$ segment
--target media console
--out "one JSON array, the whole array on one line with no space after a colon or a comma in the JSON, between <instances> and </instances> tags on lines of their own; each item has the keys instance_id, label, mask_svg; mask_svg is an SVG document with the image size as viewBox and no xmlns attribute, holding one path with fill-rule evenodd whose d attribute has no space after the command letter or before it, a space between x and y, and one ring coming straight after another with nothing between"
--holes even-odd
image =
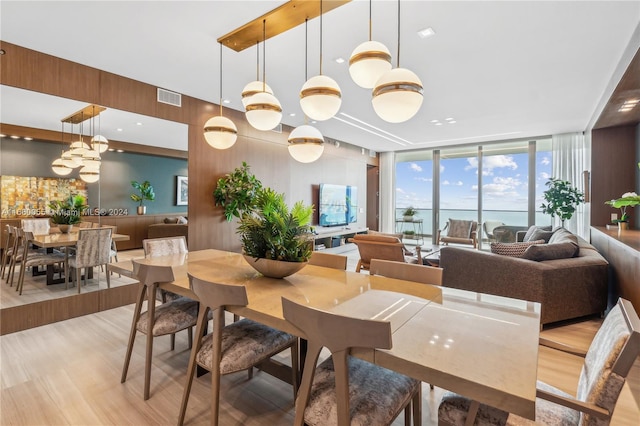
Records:
<instances>
[{"instance_id":1,"label":"media console","mask_svg":"<svg viewBox=\"0 0 640 426\"><path fill-rule=\"evenodd\" d=\"M332 244L334 238L339 238L341 239L346 236L351 236L355 234L368 232L368 228L366 227L347 226L325 227L315 226L314 243L314 250L320 250L334 247L333 242Z\"/></svg>"}]
</instances>

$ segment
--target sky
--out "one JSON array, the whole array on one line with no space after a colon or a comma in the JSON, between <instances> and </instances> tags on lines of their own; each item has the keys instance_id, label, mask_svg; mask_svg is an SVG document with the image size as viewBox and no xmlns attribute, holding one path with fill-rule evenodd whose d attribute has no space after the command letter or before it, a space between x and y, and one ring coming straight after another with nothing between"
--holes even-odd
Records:
<instances>
[{"instance_id":1,"label":"sky","mask_svg":"<svg viewBox=\"0 0 640 426\"><path fill-rule=\"evenodd\" d=\"M483 160L483 210L527 211L528 177L528 153L504 155L484 155ZM454 209L477 210L478 190L478 162L476 157L463 158L441 158L440 172L441 190L441 209ZM411 206L420 209L431 209L433 192L432 188L433 164L431 160L396 163L396 208ZM551 152L540 152L536 156L536 210L540 210L542 194L547 188L545 184L551 176Z\"/></svg>"}]
</instances>

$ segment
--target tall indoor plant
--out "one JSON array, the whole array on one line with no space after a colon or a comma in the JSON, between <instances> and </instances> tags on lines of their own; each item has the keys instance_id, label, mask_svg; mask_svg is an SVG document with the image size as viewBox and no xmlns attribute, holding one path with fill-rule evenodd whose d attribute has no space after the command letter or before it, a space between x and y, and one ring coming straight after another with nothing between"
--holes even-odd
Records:
<instances>
[{"instance_id":1,"label":"tall indoor plant","mask_svg":"<svg viewBox=\"0 0 640 426\"><path fill-rule=\"evenodd\" d=\"M244 212L249 212L255 207L258 194L262 188L262 184L260 180L249 171L250 167L246 162L243 162L241 167L236 168L233 172L226 175L217 181L217 185L213 193L215 205L223 207L226 220L230 222L234 217L241 218Z\"/></svg>"},{"instance_id":2,"label":"tall indoor plant","mask_svg":"<svg viewBox=\"0 0 640 426\"><path fill-rule=\"evenodd\" d=\"M584 194L580 191L572 186L570 182L555 178L550 178L545 184L550 188L544 192L543 197L546 202L541 205L542 213L549 214L553 217L557 216L561 219L562 227L564 227L565 220L570 220L576 210L578 205L584 201Z\"/></svg>"},{"instance_id":3,"label":"tall indoor plant","mask_svg":"<svg viewBox=\"0 0 640 426\"><path fill-rule=\"evenodd\" d=\"M153 187L148 180L143 181L145 182L140 183L137 181L131 181L131 186L139 192L130 195L132 200L139 203L137 210L137 214L142 215L146 213L146 206L144 206L144 201L155 201L155 193Z\"/></svg>"}]
</instances>

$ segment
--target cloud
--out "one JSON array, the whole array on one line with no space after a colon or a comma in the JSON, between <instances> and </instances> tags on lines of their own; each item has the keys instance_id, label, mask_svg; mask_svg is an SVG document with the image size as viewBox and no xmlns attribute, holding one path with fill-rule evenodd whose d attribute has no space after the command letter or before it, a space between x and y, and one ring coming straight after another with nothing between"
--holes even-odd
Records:
<instances>
[{"instance_id":1,"label":"cloud","mask_svg":"<svg viewBox=\"0 0 640 426\"><path fill-rule=\"evenodd\" d=\"M442 165L440 165L440 173L443 173L445 171L445 167Z\"/></svg>"},{"instance_id":2,"label":"cloud","mask_svg":"<svg viewBox=\"0 0 640 426\"><path fill-rule=\"evenodd\" d=\"M515 171L518 167L517 163L514 161L512 156L502 155L492 155L490 156L483 157L483 171L482 169L483 176L489 176L493 175L493 170L497 168L508 168ZM466 171L478 168L478 159L475 157L466 158L468 163L464 170Z\"/></svg>"},{"instance_id":3,"label":"cloud","mask_svg":"<svg viewBox=\"0 0 640 426\"><path fill-rule=\"evenodd\" d=\"M450 185L450 182L448 180L444 180L442 183L442 185Z\"/></svg>"},{"instance_id":4,"label":"cloud","mask_svg":"<svg viewBox=\"0 0 640 426\"><path fill-rule=\"evenodd\" d=\"M415 177L417 178L414 178L414 180L425 182L432 182L432 178L419 177Z\"/></svg>"},{"instance_id":5,"label":"cloud","mask_svg":"<svg viewBox=\"0 0 640 426\"><path fill-rule=\"evenodd\" d=\"M397 187L396 190L397 193L403 194L406 192L401 188Z\"/></svg>"},{"instance_id":6,"label":"cloud","mask_svg":"<svg viewBox=\"0 0 640 426\"><path fill-rule=\"evenodd\" d=\"M454 185L458 186L462 186L465 184L461 181L457 181Z\"/></svg>"},{"instance_id":7,"label":"cloud","mask_svg":"<svg viewBox=\"0 0 640 426\"><path fill-rule=\"evenodd\" d=\"M543 157L541 160L541 164L547 166L545 165L549 165L551 162L549 158L547 157Z\"/></svg>"},{"instance_id":8,"label":"cloud","mask_svg":"<svg viewBox=\"0 0 640 426\"><path fill-rule=\"evenodd\" d=\"M546 180L548 180L551 176L551 175L545 172L541 172L539 175L540 178Z\"/></svg>"},{"instance_id":9,"label":"cloud","mask_svg":"<svg viewBox=\"0 0 640 426\"><path fill-rule=\"evenodd\" d=\"M415 171L416 172L421 172L423 171L422 167L415 163L411 163L409 166L411 170Z\"/></svg>"}]
</instances>

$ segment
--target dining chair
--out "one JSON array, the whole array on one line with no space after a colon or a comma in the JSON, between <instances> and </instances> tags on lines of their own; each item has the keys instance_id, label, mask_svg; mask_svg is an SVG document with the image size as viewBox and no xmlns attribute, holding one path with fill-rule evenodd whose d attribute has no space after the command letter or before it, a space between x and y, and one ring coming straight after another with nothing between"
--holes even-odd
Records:
<instances>
[{"instance_id":1,"label":"dining chair","mask_svg":"<svg viewBox=\"0 0 640 426\"><path fill-rule=\"evenodd\" d=\"M34 238L33 232L28 231L18 228L17 233L18 240L22 245L22 250L18 251L15 256L15 260L20 262L21 266L16 289L22 296L25 271L27 268L41 266L46 266L58 264L64 265L65 278L68 268L65 255L59 252L45 253L37 251L30 251L29 248Z\"/></svg>"},{"instance_id":2,"label":"dining chair","mask_svg":"<svg viewBox=\"0 0 640 426\"><path fill-rule=\"evenodd\" d=\"M405 246L400 239L394 236L375 234L370 235L366 234L358 234L348 241L357 245L360 256L360 258L356 266L356 273L363 269L368 270L372 259L382 259L410 263L422 264L421 251L420 246L416 246L416 253L408 256Z\"/></svg>"},{"instance_id":3,"label":"dining chair","mask_svg":"<svg viewBox=\"0 0 640 426\"><path fill-rule=\"evenodd\" d=\"M417 282L425 284L442 285L442 281L443 269L441 268L424 265L411 264L407 263L380 259L372 259L370 264L369 273L372 275L377 275L409 281Z\"/></svg>"},{"instance_id":4,"label":"dining chair","mask_svg":"<svg viewBox=\"0 0 640 426\"><path fill-rule=\"evenodd\" d=\"M317 251L313 251L309 260L309 265L313 265L326 267L334 269L346 270L347 266L347 256L338 255L338 254L325 253Z\"/></svg>"},{"instance_id":5,"label":"dining chair","mask_svg":"<svg viewBox=\"0 0 640 426\"><path fill-rule=\"evenodd\" d=\"M136 259L132 259L134 276L139 280L139 284L136 302L121 379L121 383L125 383L137 332L141 332L147 336L146 342L145 365L145 378L143 396L144 400L149 399L150 387L151 362L153 349L153 342L155 337L176 333L182 330L189 329L196 325L198 314L198 302L194 300L184 297L169 301L156 307L156 294L159 283L175 281L171 266L149 265L140 262ZM142 313L142 307L146 293L147 297L147 311ZM190 330L188 336L190 349L192 346L192 336Z\"/></svg>"},{"instance_id":6,"label":"dining chair","mask_svg":"<svg viewBox=\"0 0 640 426\"><path fill-rule=\"evenodd\" d=\"M179 417L178 424L183 425L195 371L197 365L211 372L212 393L211 408L211 425L218 425L220 390L220 376L250 369L277 354L287 349L291 350L291 363L293 394L295 401L298 381L298 342L295 336L245 318L225 326L224 321L225 305L245 306L249 303L245 286L218 284L199 279L189 274L190 285L202 304L198 317L195 343L192 347ZM213 332L203 336L208 320L210 310L213 311Z\"/></svg>"},{"instance_id":7,"label":"dining chair","mask_svg":"<svg viewBox=\"0 0 640 426\"><path fill-rule=\"evenodd\" d=\"M16 236L16 227L12 225L6 224L6 238L2 258L2 263L0 267L0 278L5 279L5 271L7 271L7 278L6 282L8 283L9 269L8 267L11 261L12 256L14 251L14 244Z\"/></svg>"},{"instance_id":8,"label":"dining chair","mask_svg":"<svg viewBox=\"0 0 640 426\"><path fill-rule=\"evenodd\" d=\"M68 261L69 267L75 270L75 274L72 275L73 282L77 283L77 292L80 293L81 289L81 270L85 269L84 281L86 286L87 282L88 269L97 266L104 266L108 264L110 259L111 235L111 228L92 228L90 229L80 229L78 232L78 240L76 246L75 254L69 257ZM107 272L106 277L107 287L110 288L110 274ZM65 280L65 284L68 285L68 280Z\"/></svg>"},{"instance_id":9,"label":"dining chair","mask_svg":"<svg viewBox=\"0 0 640 426\"><path fill-rule=\"evenodd\" d=\"M338 425L343 426L352 424L365 425L389 425L401 412L405 411L405 424L408 424L413 410L413 425L421 425L421 382L411 378L349 355L351 348L388 349L392 348L391 322L349 317L319 310L297 303L283 297L282 302L284 318L301 331L308 343L302 378L295 406L295 426L306 424L312 426ZM317 366L320 353L325 346L332 355Z\"/></svg>"},{"instance_id":10,"label":"dining chair","mask_svg":"<svg viewBox=\"0 0 640 426\"><path fill-rule=\"evenodd\" d=\"M438 245L442 244L447 245L450 243L472 245L474 249L477 248L477 232L478 222L471 220L464 220L450 219L442 230L438 229L437 232L436 241ZM446 235L441 234L446 230L447 231Z\"/></svg>"},{"instance_id":11,"label":"dining chair","mask_svg":"<svg viewBox=\"0 0 640 426\"><path fill-rule=\"evenodd\" d=\"M35 219L21 219L21 228L26 232L30 232L34 235L45 235L49 234L50 226L50 220L47 218L39 218Z\"/></svg>"},{"instance_id":12,"label":"dining chair","mask_svg":"<svg viewBox=\"0 0 640 426\"><path fill-rule=\"evenodd\" d=\"M631 368L640 353L640 320L632 304L624 299L619 299L617 304L607 315L586 352L558 343L542 339L540 344L578 356L584 357L584 363L578 381L577 392L575 397L541 381L537 382L535 410L536 424L561 425L594 425L603 426L609 424L618 398ZM529 424L526 420L518 416L468 399L454 393L449 392L444 395L439 407L438 414L439 425L488 424L494 425Z\"/></svg>"}]
</instances>

